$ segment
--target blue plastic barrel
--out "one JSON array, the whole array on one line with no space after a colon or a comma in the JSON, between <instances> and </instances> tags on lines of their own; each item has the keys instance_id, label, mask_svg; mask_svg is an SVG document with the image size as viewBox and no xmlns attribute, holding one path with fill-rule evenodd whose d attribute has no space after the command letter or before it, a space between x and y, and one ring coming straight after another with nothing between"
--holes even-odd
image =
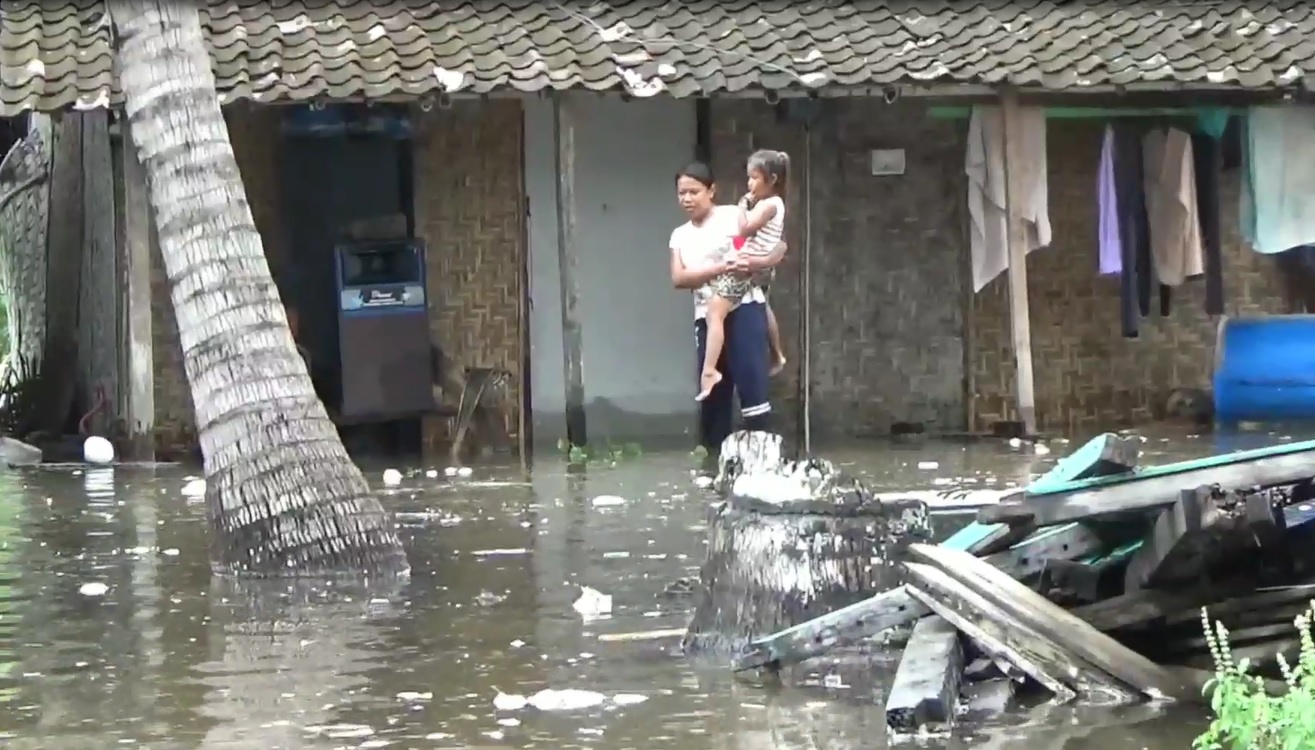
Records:
<instances>
[{"instance_id":1,"label":"blue plastic barrel","mask_svg":"<svg viewBox=\"0 0 1315 750\"><path fill-rule=\"evenodd\" d=\"M1220 322L1217 339L1213 390L1216 419L1221 422L1315 420L1315 315L1303 314L1225 318Z\"/></svg>"}]
</instances>

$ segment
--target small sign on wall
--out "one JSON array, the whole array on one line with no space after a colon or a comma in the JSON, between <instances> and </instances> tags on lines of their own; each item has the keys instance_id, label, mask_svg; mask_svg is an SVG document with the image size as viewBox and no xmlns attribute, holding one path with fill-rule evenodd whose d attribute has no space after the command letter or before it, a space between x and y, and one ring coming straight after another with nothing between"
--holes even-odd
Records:
<instances>
[{"instance_id":1,"label":"small sign on wall","mask_svg":"<svg viewBox=\"0 0 1315 750\"><path fill-rule=\"evenodd\" d=\"M887 150L870 150L870 159L871 175L876 176L896 176L905 174L905 151L901 149L891 149Z\"/></svg>"}]
</instances>

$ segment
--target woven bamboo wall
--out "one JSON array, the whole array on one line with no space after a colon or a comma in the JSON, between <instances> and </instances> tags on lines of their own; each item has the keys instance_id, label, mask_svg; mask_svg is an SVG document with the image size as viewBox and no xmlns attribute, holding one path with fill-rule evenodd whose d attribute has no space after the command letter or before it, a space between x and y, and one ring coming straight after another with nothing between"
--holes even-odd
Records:
<instances>
[{"instance_id":1,"label":"woven bamboo wall","mask_svg":"<svg viewBox=\"0 0 1315 750\"><path fill-rule=\"evenodd\" d=\"M157 245L153 248L151 274L153 309L153 355L155 362L155 414L157 454L162 458L178 456L196 446L195 414L184 371L176 321L169 297L169 288ZM280 219L280 195L278 178L279 110L272 107L243 106L227 109L225 113L232 143L254 218L271 265L277 268L285 254Z\"/></svg>"},{"instance_id":2,"label":"woven bamboo wall","mask_svg":"<svg viewBox=\"0 0 1315 750\"><path fill-rule=\"evenodd\" d=\"M418 115L415 149L416 231L426 241L432 332L449 356L465 367L493 367L511 372L508 433L516 436L520 416L523 351L521 325L522 275L525 263L522 108L516 100L462 101L451 108ZM427 442L445 441L450 423L436 420L426 428Z\"/></svg>"},{"instance_id":3,"label":"woven bamboo wall","mask_svg":"<svg viewBox=\"0 0 1315 750\"><path fill-rule=\"evenodd\" d=\"M1097 275L1097 223L1096 172L1103 130L1103 123L1051 120L1048 133L1049 205L1054 236L1052 247L1031 253L1028 260L1029 294L1037 415L1041 429L1071 433L1156 420L1169 391L1177 387L1209 387L1217 323L1204 313L1203 282L1196 281L1174 290L1171 316L1161 319L1157 309L1142 323L1140 339L1125 339L1120 334L1119 279ZM972 300L976 427L983 430L996 421L1017 419L1014 407L1015 375L1010 341L1007 281L1002 274ZM1227 173L1222 204L1225 237L1224 270L1228 314L1286 311L1281 282L1273 259L1255 253L1241 244L1237 228L1237 173Z\"/></svg>"}]
</instances>

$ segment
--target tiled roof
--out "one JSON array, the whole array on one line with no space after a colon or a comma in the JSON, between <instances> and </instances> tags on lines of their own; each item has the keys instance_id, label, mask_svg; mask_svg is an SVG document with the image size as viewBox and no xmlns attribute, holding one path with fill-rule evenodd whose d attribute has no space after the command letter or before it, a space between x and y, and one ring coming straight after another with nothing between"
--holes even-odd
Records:
<instances>
[{"instance_id":1,"label":"tiled roof","mask_svg":"<svg viewBox=\"0 0 1315 750\"><path fill-rule=\"evenodd\" d=\"M412 95L444 90L481 93L502 89L526 91L571 87L681 96L759 88L949 84L1010 84L1055 89L1148 82L1238 86L1254 90L1302 85L1315 67L1315 3L1303 0L513 0L197 0L206 3L205 22L219 86L226 100L246 98L262 101ZM101 105L114 99L111 30L100 0L0 0L0 115L22 110Z\"/></svg>"}]
</instances>

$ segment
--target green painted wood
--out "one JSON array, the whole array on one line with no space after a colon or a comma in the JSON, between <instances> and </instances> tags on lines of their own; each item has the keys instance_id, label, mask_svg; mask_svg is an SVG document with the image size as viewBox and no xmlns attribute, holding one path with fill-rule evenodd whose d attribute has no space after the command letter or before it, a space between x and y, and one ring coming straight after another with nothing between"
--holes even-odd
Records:
<instances>
[{"instance_id":1,"label":"green painted wood","mask_svg":"<svg viewBox=\"0 0 1315 750\"><path fill-rule=\"evenodd\" d=\"M1137 458L1136 439L1123 437L1112 433L1105 433L1090 440L1076 451L1058 461L1054 467L1037 479L1024 491L1031 495L1034 488L1049 491L1069 486L1075 481L1094 476L1123 476L1135 471ZM961 529L942 543L945 547L974 554L981 554L986 545L1003 535L1008 528L1005 524L987 524L975 522Z\"/></svg>"},{"instance_id":2,"label":"green painted wood","mask_svg":"<svg viewBox=\"0 0 1315 750\"><path fill-rule=\"evenodd\" d=\"M1065 483L1046 483L1033 492L1030 487L1019 499L984 508L978 514L979 522L990 523L1008 521L1019 523L1030 521L1039 526L1054 525L1124 513L1148 511L1175 503L1181 489L1216 485L1225 490L1243 490L1255 487L1266 488L1299 482L1315 476L1315 440L1293 443L1141 468L1127 474L1092 477Z\"/></svg>"}]
</instances>

